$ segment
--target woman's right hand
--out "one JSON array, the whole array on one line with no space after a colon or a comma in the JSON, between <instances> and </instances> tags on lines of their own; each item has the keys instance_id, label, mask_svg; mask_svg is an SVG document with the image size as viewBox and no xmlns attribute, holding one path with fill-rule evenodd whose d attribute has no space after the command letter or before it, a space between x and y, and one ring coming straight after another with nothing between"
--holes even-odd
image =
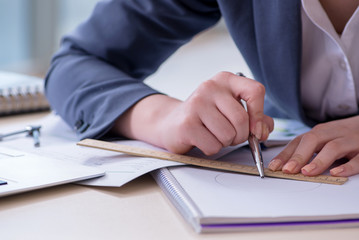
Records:
<instances>
[{"instance_id":1,"label":"woman's right hand","mask_svg":"<svg viewBox=\"0 0 359 240\"><path fill-rule=\"evenodd\" d=\"M202 83L192 94L187 100L183 102L164 95L152 95L143 99L133 107L123 116L116 123L115 130L128 137L145 141L164 148L175 153L185 153L195 146L208 156L217 153L221 148L241 143L247 140L250 131L261 141L268 139L268 135L273 129L273 119L263 113L263 109L265 90L263 85L256 81L227 72L221 72L210 79ZM241 98L247 103L247 113L240 102Z\"/></svg>"}]
</instances>

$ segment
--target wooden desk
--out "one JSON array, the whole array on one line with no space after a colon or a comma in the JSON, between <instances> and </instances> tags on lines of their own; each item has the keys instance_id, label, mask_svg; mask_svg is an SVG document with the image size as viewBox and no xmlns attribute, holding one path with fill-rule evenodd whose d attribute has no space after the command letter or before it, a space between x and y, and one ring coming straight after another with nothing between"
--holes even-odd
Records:
<instances>
[{"instance_id":1,"label":"wooden desk","mask_svg":"<svg viewBox=\"0 0 359 240\"><path fill-rule=\"evenodd\" d=\"M149 175L145 175L120 188L91 187L69 184L25 193L7 197L0 198L0 240L17 239L67 239L84 239L88 240L95 239L169 239L173 240L180 239L243 239L247 240L264 239L268 240L325 239L334 239L357 240L359 235L359 228L342 229L288 231L256 232L209 234L197 234L192 229L183 219ZM0 118L0 125L18 122L25 122L46 116L45 113L22 116Z\"/></svg>"}]
</instances>

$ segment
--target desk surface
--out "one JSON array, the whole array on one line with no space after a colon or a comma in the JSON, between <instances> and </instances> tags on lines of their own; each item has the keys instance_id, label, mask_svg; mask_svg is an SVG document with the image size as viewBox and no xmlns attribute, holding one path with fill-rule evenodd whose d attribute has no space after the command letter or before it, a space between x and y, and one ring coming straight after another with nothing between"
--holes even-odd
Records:
<instances>
[{"instance_id":1,"label":"desk surface","mask_svg":"<svg viewBox=\"0 0 359 240\"><path fill-rule=\"evenodd\" d=\"M145 175L120 188L104 187L92 187L70 184L25 193L6 197L0 199L0 233L1 239L105 239L202 239L244 239L248 240L261 239L271 240L290 239L358 239L359 233L359 228L318 230L286 231L205 234L197 234L192 229L182 218L150 176ZM31 121L45 116L45 113L22 116L0 118L0 125Z\"/></svg>"}]
</instances>

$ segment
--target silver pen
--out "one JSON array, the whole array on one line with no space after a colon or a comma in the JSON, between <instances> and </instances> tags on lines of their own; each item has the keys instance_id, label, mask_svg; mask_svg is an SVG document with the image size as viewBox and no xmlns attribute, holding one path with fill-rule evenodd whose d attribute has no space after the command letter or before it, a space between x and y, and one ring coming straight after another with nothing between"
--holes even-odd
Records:
<instances>
[{"instance_id":1,"label":"silver pen","mask_svg":"<svg viewBox=\"0 0 359 240\"><path fill-rule=\"evenodd\" d=\"M259 173L260 178L264 178L264 169L262 153L260 145L258 140L253 133L250 132L249 134L248 141L251 151L252 155ZM246 111L247 112L248 112L246 102L243 100L241 100L241 103ZM239 72L235 74L242 77L245 77L245 75Z\"/></svg>"},{"instance_id":2,"label":"silver pen","mask_svg":"<svg viewBox=\"0 0 359 240\"><path fill-rule=\"evenodd\" d=\"M27 133L28 136L32 136L34 140L34 145L35 147L39 147L40 145L39 134L40 136L40 130L41 126L26 126L25 129L8 133L6 134L0 134L0 141L1 141L5 138L11 136L24 133Z\"/></svg>"}]
</instances>

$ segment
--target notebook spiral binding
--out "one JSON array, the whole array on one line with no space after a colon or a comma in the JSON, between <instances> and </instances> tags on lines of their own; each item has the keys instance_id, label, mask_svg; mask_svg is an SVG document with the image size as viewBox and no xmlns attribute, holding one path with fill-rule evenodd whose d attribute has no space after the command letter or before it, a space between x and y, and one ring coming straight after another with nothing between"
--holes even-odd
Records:
<instances>
[{"instance_id":1,"label":"notebook spiral binding","mask_svg":"<svg viewBox=\"0 0 359 240\"><path fill-rule=\"evenodd\" d=\"M43 80L38 78L30 77L24 75L23 79L19 82L17 79L23 75L15 75L12 73L6 76L10 77L5 79L12 83L7 86L0 86L0 116L14 115L17 114L34 112L45 111L49 110L50 106L45 96L43 89ZM0 76L3 78L5 74L1 73ZM15 81L9 81L13 79ZM13 77L16 76L16 79ZM2 81L4 79L0 79Z\"/></svg>"}]
</instances>

